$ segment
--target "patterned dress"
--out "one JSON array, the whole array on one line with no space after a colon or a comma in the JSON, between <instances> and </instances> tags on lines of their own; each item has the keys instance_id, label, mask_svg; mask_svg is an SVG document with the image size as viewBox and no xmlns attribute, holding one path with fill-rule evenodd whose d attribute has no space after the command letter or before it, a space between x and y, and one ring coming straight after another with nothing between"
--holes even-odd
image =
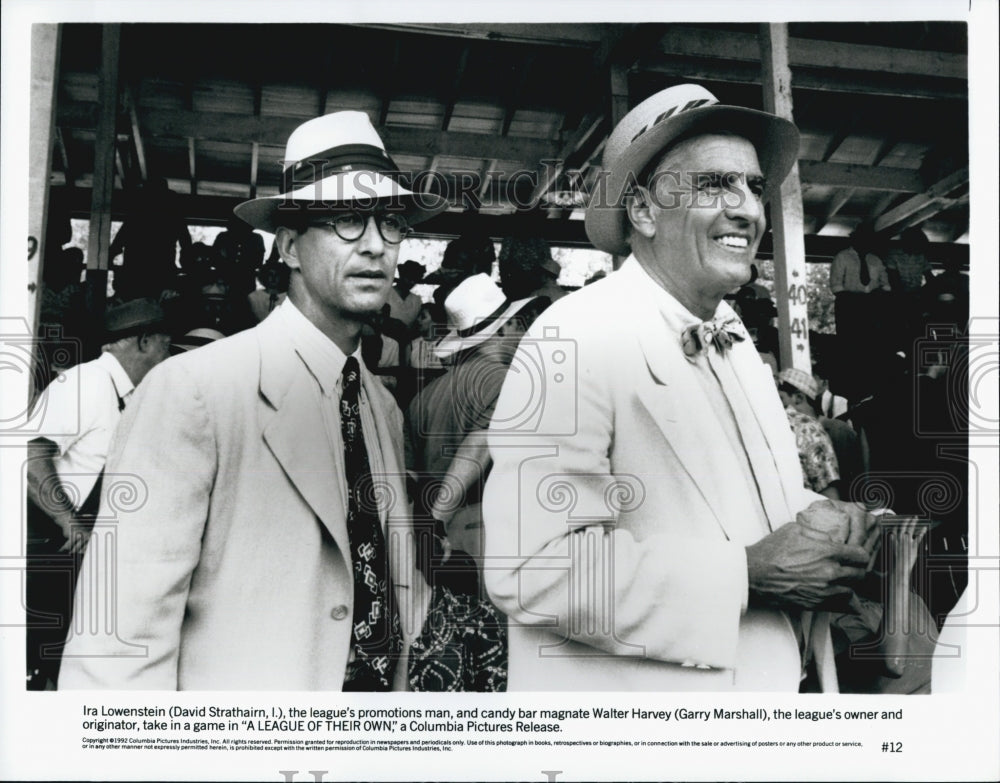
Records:
<instances>
[{"instance_id":1,"label":"patterned dress","mask_svg":"<svg viewBox=\"0 0 1000 783\"><path fill-rule=\"evenodd\" d=\"M793 408L787 407L786 412L795 437L804 479L804 486L817 492L821 492L840 478L838 462L830 438L818 420Z\"/></svg>"}]
</instances>

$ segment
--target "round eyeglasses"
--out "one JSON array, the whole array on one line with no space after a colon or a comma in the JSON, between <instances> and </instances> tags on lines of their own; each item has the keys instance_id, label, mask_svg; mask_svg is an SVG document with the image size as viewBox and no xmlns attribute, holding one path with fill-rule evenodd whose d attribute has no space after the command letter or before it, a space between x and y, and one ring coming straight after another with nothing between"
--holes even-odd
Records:
<instances>
[{"instance_id":1,"label":"round eyeglasses","mask_svg":"<svg viewBox=\"0 0 1000 783\"><path fill-rule=\"evenodd\" d=\"M374 218L376 227L382 239L387 243L395 245L401 243L411 231L403 215L387 212L366 212L350 210L335 215L312 225L331 228L342 240L350 242L359 240L365 232L369 218Z\"/></svg>"}]
</instances>

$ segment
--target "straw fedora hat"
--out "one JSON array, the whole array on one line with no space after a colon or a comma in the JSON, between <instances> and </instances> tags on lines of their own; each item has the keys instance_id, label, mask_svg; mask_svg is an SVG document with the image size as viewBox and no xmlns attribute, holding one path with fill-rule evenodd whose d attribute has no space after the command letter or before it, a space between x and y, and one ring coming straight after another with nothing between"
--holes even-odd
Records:
<instances>
[{"instance_id":1,"label":"straw fedora hat","mask_svg":"<svg viewBox=\"0 0 1000 783\"><path fill-rule=\"evenodd\" d=\"M433 353L441 359L481 344L494 335L519 311L530 302L531 298L510 302L489 275L481 273L465 279L449 294L444 303L449 331L433 349Z\"/></svg>"},{"instance_id":2,"label":"straw fedora hat","mask_svg":"<svg viewBox=\"0 0 1000 783\"><path fill-rule=\"evenodd\" d=\"M721 105L712 93L699 85L685 84L668 88L656 93L633 108L612 131L605 146L602 163L605 176L592 196L585 217L585 229L590 240L599 249L617 255L628 255L631 251L626 239L625 196L640 173L674 141L697 133L724 132L735 133L750 140L756 148L767 186L765 197L778 188L797 160L800 134L794 124L772 114L742 107Z\"/></svg>"},{"instance_id":3,"label":"straw fedora hat","mask_svg":"<svg viewBox=\"0 0 1000 783\"><path fill-rule=\"evenodd\" d=\"M406 216L410 226L419 223L446 209L448 201L440 195L413 193L398 182L399 169L385 150L385 146L366 113L357 111L340 111L309 120L294 130L287 142L282 177L282 192L275 196L252 199L235 206L234 214L254 228L274 233L284 215L293 214L302 206L322 212L334 206L352 203L371 206L376 201L386 203Z\"/></svg>"}]
</instances>

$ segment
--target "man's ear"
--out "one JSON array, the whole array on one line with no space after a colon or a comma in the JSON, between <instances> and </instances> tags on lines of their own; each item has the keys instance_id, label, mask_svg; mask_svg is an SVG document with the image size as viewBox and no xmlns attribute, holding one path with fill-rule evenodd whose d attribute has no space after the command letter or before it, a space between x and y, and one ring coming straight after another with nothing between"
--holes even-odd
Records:
<instances>
[{"instance_id":1,"label":"man's ear","mask_svg":"<svg viewBox=\"0 0 1000 783\"><path fill-rule=\"evenodd\" d=\"M297 258L296 245L296 241L299 235L296 231L286 226L279 226L275 233L275 243L278 248L279 254L286 265L292 269L300 269L300 263Z\"/></svg>"},{"instance_id":2,"label":"man's ear","mask_svg":"<svg viewBox=\"0 0 1000 783\"><path fill-rule=\"evenodd\" d=\"M152 343L153 334L144 332L136 337L137 341L137 346L140 353L145 353L150 351Z\"/></svg>"},{"instance_id":3,"label":"man's ear","mask_svg":"<svg viewBox=\"0 0 1000 783\"><path fill-rule=\"evenodd\" d=\"M650 240L655 234L656 227L650 195L647 189L641 186L636 186L632 193L626 197L625 209L630 223L638 234Z\"/></svg>"}]
</instances>

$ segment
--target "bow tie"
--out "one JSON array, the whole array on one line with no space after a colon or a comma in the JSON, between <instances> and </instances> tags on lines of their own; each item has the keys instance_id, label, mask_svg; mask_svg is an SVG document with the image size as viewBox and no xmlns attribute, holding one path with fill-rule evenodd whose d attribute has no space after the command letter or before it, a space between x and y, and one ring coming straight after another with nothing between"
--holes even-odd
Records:
<instances>
[{"instance_id":1,"label":"bow tie","mask_svg":"<svg viewBox=\"0 0 1000 783\"><path fill-rule=\"evenodd\" d=\"M734 342L744 341L745 336L741 328L741 323L738 318L731 316L726 318L717 318L712 321L695 324L684 329L681 336L682 346L686 357L692 360L709 345L713 345L720 355L724 355Z\"/></svg>"}]
</instances>

